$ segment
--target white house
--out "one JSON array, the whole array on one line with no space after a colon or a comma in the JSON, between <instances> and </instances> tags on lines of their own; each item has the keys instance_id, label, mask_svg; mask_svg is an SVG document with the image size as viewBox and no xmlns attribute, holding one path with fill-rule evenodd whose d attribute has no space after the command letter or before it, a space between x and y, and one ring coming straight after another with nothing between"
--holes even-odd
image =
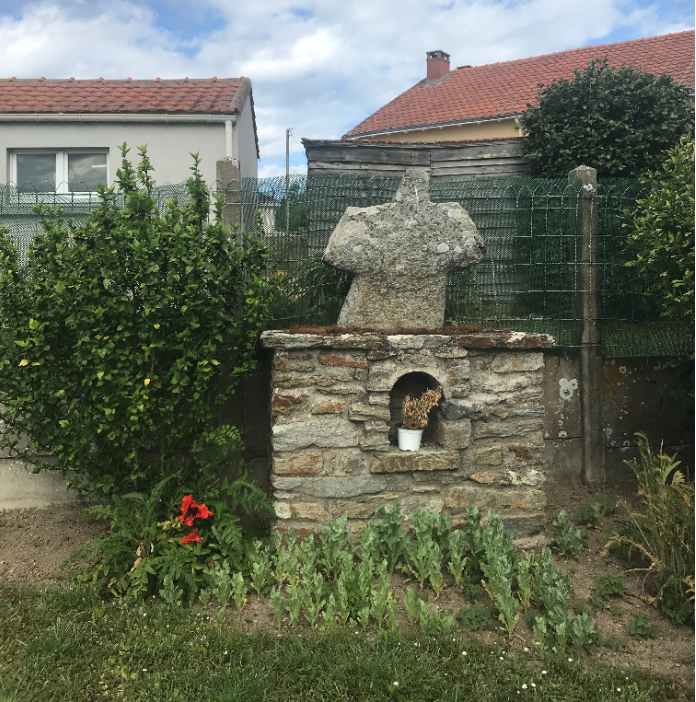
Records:
<instances>
[{"instance_id":1,"label":"white house","mask_svg":"<svg viewBox=\"0 0 696 702\"><path fill-rule=\"evenodd\" d=\"M147 145L148 154L155 169L154 177L157 184L180 183L190 177L191 153L200 153L203 178L211 185L215 181L216 161L227 156L239 160L242 177L257 177L259 153L251 81L243 77L224 79L131 80L19 79L0 79L0 164L0 183L11 183L21 188L62 193L92 191L98 183L112 184L120 163L120 144L128 143L132 163L138 160L137 147Z\"/></svg>"}]
</instances>

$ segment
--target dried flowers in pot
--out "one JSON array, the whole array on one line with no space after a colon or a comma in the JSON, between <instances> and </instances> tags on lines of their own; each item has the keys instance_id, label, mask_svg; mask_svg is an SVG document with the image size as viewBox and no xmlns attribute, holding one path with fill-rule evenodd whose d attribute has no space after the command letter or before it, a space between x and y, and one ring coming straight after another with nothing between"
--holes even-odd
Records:
<instances>
[{"instance_id":1,"label":"dried flowers in pot","mask_svg":"<svg viewBox=\"0 0 696 702\"><path fill-rule=\"evenodd\" d=\"M442 394L442 387L438 386L437 388L425 391L419 398L412 398L407 395L404 399L402 409L402 426L397 428L399 449L405 451L419 451L423 430L428 425L429 414L433 407L437 406Z\"/></svg>"}]
</instances>

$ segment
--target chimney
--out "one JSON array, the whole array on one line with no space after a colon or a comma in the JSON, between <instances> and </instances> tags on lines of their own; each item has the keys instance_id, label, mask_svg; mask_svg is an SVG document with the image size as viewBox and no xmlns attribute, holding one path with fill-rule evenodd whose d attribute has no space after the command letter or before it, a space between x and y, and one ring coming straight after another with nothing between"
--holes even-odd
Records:
<instances>
[{"instance_id":1,"label":"chimney","mask_svg":"<svg viewBox=\"0 0 696 702\"><path fill-rule=\"evenodd\" d=\"M442 50L432 51L426 52L427 60L427 74L426 81L438 80L444 77L450 70L450 55Z\"/></svg>"}]
</instances>

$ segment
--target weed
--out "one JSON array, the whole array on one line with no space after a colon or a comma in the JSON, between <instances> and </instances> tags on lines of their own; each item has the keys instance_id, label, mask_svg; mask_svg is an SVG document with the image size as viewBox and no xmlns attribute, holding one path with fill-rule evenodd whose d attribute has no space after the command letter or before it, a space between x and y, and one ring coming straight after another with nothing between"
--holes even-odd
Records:
<instances>
[{"instance_id":1,"label":"weed","mask_svg":"<svg viewBox=\"0 0 696 702\"><path fill-rule=\"evenodd\" d=\"M487 608L477 604L473 604L467 608L463 608L458 611L455 616L464 626L473 631L490 630L494 628L494 623Z\"/></svg>"},{"instance_id":2,"label":"weed","mask_svg":"<svg viewBox=\"0 0 696 702\"><path fill-rule=\"evenodd\" d=\"M574 530L574 526L568 518L565 510L561 510L558 516L551 521L556 531L554 542L555 546L560 553L565 555L569 554L575 556L585 544L588 536L579 530Z\"/></svg>"},{"instance_id":3,"label":"weed","mask_svg":"<svg viewBox=\"0 0 696 702\"><path fill-rule=\"evenodd\" d=\"M683 474L676 469L680 463L676 457L652 453L646 434L637 433L640 456L640 464L637 460L625 461L637 476L644 513L631 514L631 530L612 534L605 545L605 550L615 546L634 548L649 565L641 569L651 581L657 593L655 599L661 603L663 611L674 622L681 623L694 618L693 584L695 575L694 564L695 523L694 502L694 484L685 481Z\"/></svg>"},{"instance_id":4,"label":"weed","mask_svg":"<svg viewBox=\"0 0 696 702\"><path fill-rule=\"evenodd\" d=\"M605 575L595 579L594 583L595 587L595 592L598 597L605 599L610 597L623 595L625 591L623 580L622 578L609 575Z\"/></svg>"},{"instance_id":5,"label":"weed","mask_svg":"<svg viewBox=\"0 0 696 702\"><path fill-rule=\"evenodd\" d=\"M628 644L627 639L621 637L609 636L607 637L602 637L600 641L601 646L609 648L613 650L622 650L626 648Z\"/></svg>"},{"instance_id":6,"label":"weed","mask_svg":"<svg viewBox=\"0 0 696 702\"><path fill-rule=\"evenodd\" d=\"M660 634L660 630L657 624L648 616L643 614L639 614L634 617L628 625L628 631L635 639L656 639Z\"/></svg>"},{"instance_id":7,"label":"weed","mask_svg":"<svg viewBox=\"0 0 696 702\"><path fill-rule=\"evenodd\" d=\"M585 505L579 509L576 516L576 520L578 524L592 528L595 528L604 515L604 509L602 505L596 502L590 505Z\"/></svg>"},{"instance_id":8,"label":"weed","mask_svg":"<svg viewBox=\"0 0 696 702\"><path fill-rule=\"evenodd\" d=\"M615 501L611 497L602 495L595 496L595 503L600 505L604 510L604 514L613 514L617 506Z\"/></svg>"}]
</instances>

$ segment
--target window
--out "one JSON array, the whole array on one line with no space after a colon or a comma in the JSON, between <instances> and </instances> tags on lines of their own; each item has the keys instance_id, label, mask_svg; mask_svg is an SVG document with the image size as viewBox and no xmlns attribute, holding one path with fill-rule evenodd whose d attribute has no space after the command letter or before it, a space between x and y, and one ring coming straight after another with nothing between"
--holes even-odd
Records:
<instances>
[{"instance_id":1,"label":"window","mask_svg":"<svg viewBox=\"0 0 696 702\"><path fill-rule=\"evenodd\" d=\"M72 193L86 193L95 191L99 182L108 185L108 154L106 150L28 150L16 151L11 154L11 180L21 192Z\"/></svg>"}]
</instances>

